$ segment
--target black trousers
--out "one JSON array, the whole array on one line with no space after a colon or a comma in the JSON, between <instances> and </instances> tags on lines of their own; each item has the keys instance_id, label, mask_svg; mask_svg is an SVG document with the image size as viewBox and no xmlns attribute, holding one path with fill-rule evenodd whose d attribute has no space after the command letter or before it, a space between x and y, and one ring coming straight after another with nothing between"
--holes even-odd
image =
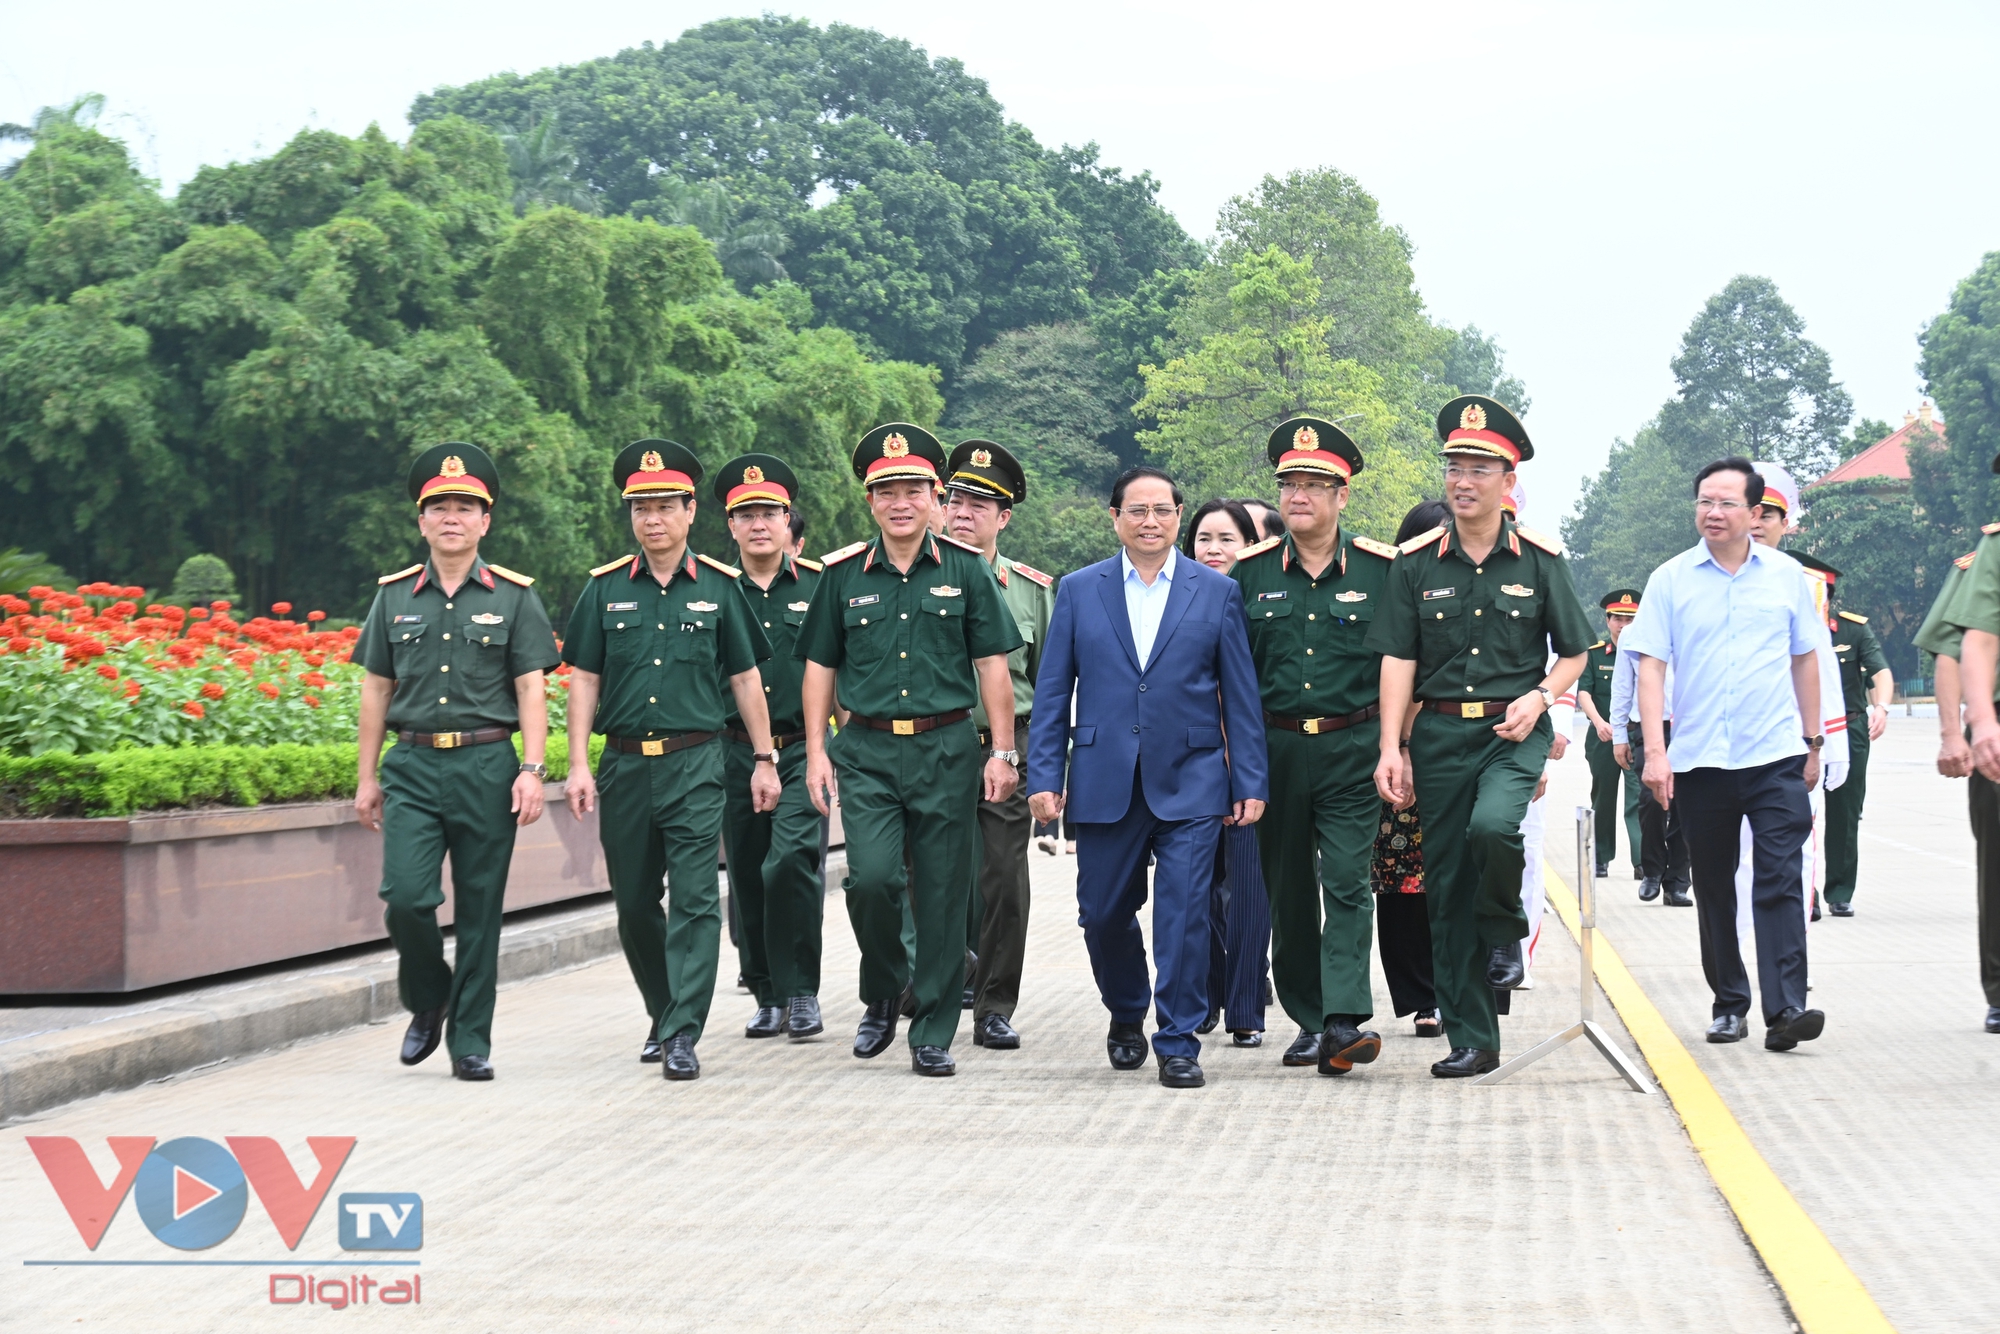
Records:
<instances>
[{"instance_id":1,"label":"black trousers","mask_svg":"<svg viewBox=\"0 0 2000 1334\"><path fill-rule=\"evenodd\" d=\"M1428 1013L1438 1009L1433 976L1432 946L1427 902L1424 894L1389 892L1375 895L1375 912L1381 964L1391 995L1393 1010L1398 1017L1415 1012Z\"/></svg>"},{"instance_id":2,"label":"black trousers","mask_svg":"<svg viewBox=\"0 0 2000 1334\"><path fill-rule=\"evenodd\" d=\"M1650 790L1640 783L1639 818L1641 830L1641 873L1644 877L1661 881L1668 888L1686 890L1690 884L1690 856L1679 802L1671 809L1662 808L1654 799ZM1631 746L1631 779L1635 782L1644 771L1645 753L1642 734L1634 724L1628 734ZM1670 744L1672 726L1663 723L1663 739Z\"/></svg>"},{"instance_id":3,"label":"black trousers","mask_svg":"<svg viewBox=\"0 0 2000 1334\"><path fill-rule=\"evenodd\" d=\"M1969 781L1969 809L1971 828L1975 839L1977 874L1977 934L1982 986L1989 1006L2000 1006L2000 787L1974 770Z\"/></svg>"},{"instance_id":4,"label":"black trousers","mask_svg":"<svg viewBox=\"0 0 2000 1334\"><path fill-rule=\"evenodd\" d=\"M1805 756L1795 756L1747 769L1698 768L1674 775L1675 797L1690 850L1704 972L1714 997L1712 1016L1748 1016L1751 997L1736 930L1736 876L1742 822L1747 818L1752 832L1753 916L1764 1019L1768 1023L1786 1008L1807 1006L1807 970L1802 853L1812 822L1803 775Z\"/></svg>"}]
</instances>

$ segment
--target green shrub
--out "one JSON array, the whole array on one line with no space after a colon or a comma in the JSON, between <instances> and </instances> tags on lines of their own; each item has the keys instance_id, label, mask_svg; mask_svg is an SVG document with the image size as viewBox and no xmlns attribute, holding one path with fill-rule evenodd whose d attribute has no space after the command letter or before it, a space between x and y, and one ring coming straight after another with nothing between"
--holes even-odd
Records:
<instances>
[{"instance_id":1,"label":"green shrub","mask_svg":"<svg viewBox=\"0 0 2000 1334\"><path fill-rule=\"evenodd\" d=\"M171 600L185 606L206 606L217 600L234 603L238 601L235 579L230 566L220 558L206 553L190 557L180 565L175 575L170 595Z\"/></svg>"}]
</instances>

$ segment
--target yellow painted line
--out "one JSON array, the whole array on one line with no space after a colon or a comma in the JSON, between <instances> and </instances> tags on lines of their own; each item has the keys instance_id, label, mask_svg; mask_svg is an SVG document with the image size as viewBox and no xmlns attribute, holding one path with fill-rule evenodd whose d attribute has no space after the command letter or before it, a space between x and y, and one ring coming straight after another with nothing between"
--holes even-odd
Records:
<instances>
[{"instance_id":1,"label":"yellow painted line","mask_svg":"<svg viewBox=\"0 0 2000 1334\"><path fill-rule=\"evenodd\" d=\"M1756 1149L1718 1092L1599 930L1594 941L1595 976L1675 1108L1705 1166L1785 1296L1805 1334L1894 1334L1894 1329L1856 1275ZM1548 898L1573 936L1580 939L1578 904L1566 883L1544 865Z\"/></svg>"}]
</instances>

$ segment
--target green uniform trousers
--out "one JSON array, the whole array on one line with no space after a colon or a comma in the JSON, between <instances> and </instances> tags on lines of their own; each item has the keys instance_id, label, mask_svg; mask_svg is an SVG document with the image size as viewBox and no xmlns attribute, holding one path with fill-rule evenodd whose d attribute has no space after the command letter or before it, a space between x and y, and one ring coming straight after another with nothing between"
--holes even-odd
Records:
<instances>
[{"instance_id":1,"label":"green uniform trousers","mask_svg":"<svg viewBox=\"0 0 2000 1334\"><path fill-rule=\"evenodd\" d=\"M975 1020L994 1013L1011 1019L1019 1000L1030 908L1029 845L1033 826L1024 780L1004 802L978 802L978 937L973 949L979 959L974 980Z\"/></svg>"},{"instance_id":2,"label":"green uniform trousers","mask_svg":"<svg viewBox=\"0 0 2000 1334\"><path fill-rule=\"evenodd\" d=\"M1850 762L1847 777L1841 786L1824 793L1825 835L1827 866L1824 893L1829 903L1850 903L1854 896L1858 874L1858 828L1863 812L1870 744L1865 713L1858 721L1850 715L1848 729Z\"/></svg>"},{"instance_id":3,"label":"green uniform trousers","mask_svg":"<svg viewBox=\"0 0 2000 1334\"><path fill-rule=\"evenodd\" d=\"M749 787L756 762L748 745L725 740L724 759L727 810L723 832L732 902L739 919L739 970L760 1007L784 1006L791 998L817 996L820 978L823 895L820 854L825 820L814 807L805 781L805 748L801 745L781 749L776 769L783 788L775 812L754 812Z\"/></svg>"},{"instance_id":4,"label":"green uniform trousers","mask_svg":"<svg viewBox=\"0 0 2000 1334\"><path fill-rule=\"evenodd\" d=\"M1435 987L1449 1045L1497 1052L1501 1048L1496 1001L1484 978L1490 950L1517 943L1528 934L1521 893L1525 857L1521 827L1551 747L1554 730L1545 715L1521 744L1502 740L1491 731L1498 718L1462 719L1425 709L1416 720L1410 741L1416 803L1423 815L1425 888L1432 933Z\"/></svg>"},{"instance_id":5,"label":"green uniform trousers","mask_svg":"<svg viewBox=\"0 0 2000 1334\"><path fill-rule=\"evenodd\" d=\"M1629 775L1616 764L1613 743L1599 741L1593 723L1585 733L1585 752L1592 779L1591 799L1595 820L1595 854L1599 862L1609 865L1616 851L1620 782L1624 785L1623 810L1626 841L1635 878L1641 876L1642 831L1640 821L1641 786L1636 768Z\"/></svg>"},{"instance_id":6,"label":"green uniform trousers","mask_svg":"<svg viewBox=\"0 0 2000 1334\"><path fill-rule=\"evenodd\" d=\"M389 748L382 761L384 856L380 896L385 902L385 925L399 955L399 996L412 1013L447 1008L446 1046L450 1056L489 1055L497 981L497 959L506 883L517 831L510 795L520 764L512 744L495 743L448 750L399 744ZM446 964L436 910L442 905L441 866L447 852L451 856L456 949L455 966Z\"/></svg>"},{"instance_id":7,"label":"green uniform trousers","mask_svg":"<svg viewBox=\"0 0 2000 1334\"><path fill-rule=\"evenodd\" d=\"M1981 981L1988 1006L2000 1006L2000 787L1974 770L1970 777L1969 803L1970 823L1975 840L1977 875L1977 929Z\"/></svg>"},{"instance_id":8,"label":"green uniform trousers","mask_svg":"<svg viewBox=\"0 0 2000 1334\"><path fill-rule=\"evenodd\" d=\"M1301 1028L1318 1033L1330 1015L1349 1015L1358 1023L1373 1015L1370 970L1373 924L1370 870L1382 807L1372 776L1379 758L1379 721L1314 736L1267 727L1270 800L1255 828L1270 906L1273 986L1278 1003Z\"/></svg>"},{"instance_id":9,"label":"green uniform trousers","mask_svg":"<svg viewBox=\"0 0 2000 1334\"><path fill-rule=\"evenodd\" d=\"M600 837L617 910L621 945L658 1037L666 1040L686 1031L699 1041L714 995L722 925L717 854L725 809L723 741L718 738L688 749L653 757L605 748L598 769Z\"/></svg>"},{"instance_id":10,"label":"green uniform trousers","mask_svg":"<svg viewBox=\"0 0 2000 1334\"><path fill-rule=\"evenodd\" d=\"M857 726L842 729L828 749L836 768L849 871L843 882L849 916L861 951L860 998L867 1004L897 999L907 980L913 987L915 1010L909 1028L909 1045L949 1047L958 1027L965 976L966 917L982 766L975 728L969 719L909 737ZM902 939L906 894L915 930L914 965Z\"/></svg>"}]
</instances>

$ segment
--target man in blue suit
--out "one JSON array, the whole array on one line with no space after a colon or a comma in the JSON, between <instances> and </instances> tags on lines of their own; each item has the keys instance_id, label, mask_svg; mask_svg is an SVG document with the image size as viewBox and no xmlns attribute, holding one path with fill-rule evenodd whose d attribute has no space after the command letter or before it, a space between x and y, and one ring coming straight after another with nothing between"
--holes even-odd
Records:
<instances>
[{"instance_id":1,"label":"man in blue suit","mask_svg":"<svg viewBox=\"0 0 2000 1334\"><path fill-rule=\"evenodd\" d=\"M1152 1042L1162 1084L1178 1089L1203 1086L1196 1030L1208 1012L1209 898L1221 825L1256 822L1268 797L1266 750L1260 700L1239 587L1232 579L1175 553L1183 497L1172 479L1157 469L1138 466L1119 476L1112 490L1111 515L1123 552L1062 579L1042 655L1030 730L1027 783L1034 818L1045 823L1064 813L1077 847L1079 917L1103 1001L1112 1016L1106 1046L1114 1069L1143 1066L1147 1045L1142 1026L1149 996L1148 971L1137 913L1146 900L1148 855L1155 859L1153 935L1158 977L1150 990L1159 1023Z\"/></svg>"}]
</instances>

